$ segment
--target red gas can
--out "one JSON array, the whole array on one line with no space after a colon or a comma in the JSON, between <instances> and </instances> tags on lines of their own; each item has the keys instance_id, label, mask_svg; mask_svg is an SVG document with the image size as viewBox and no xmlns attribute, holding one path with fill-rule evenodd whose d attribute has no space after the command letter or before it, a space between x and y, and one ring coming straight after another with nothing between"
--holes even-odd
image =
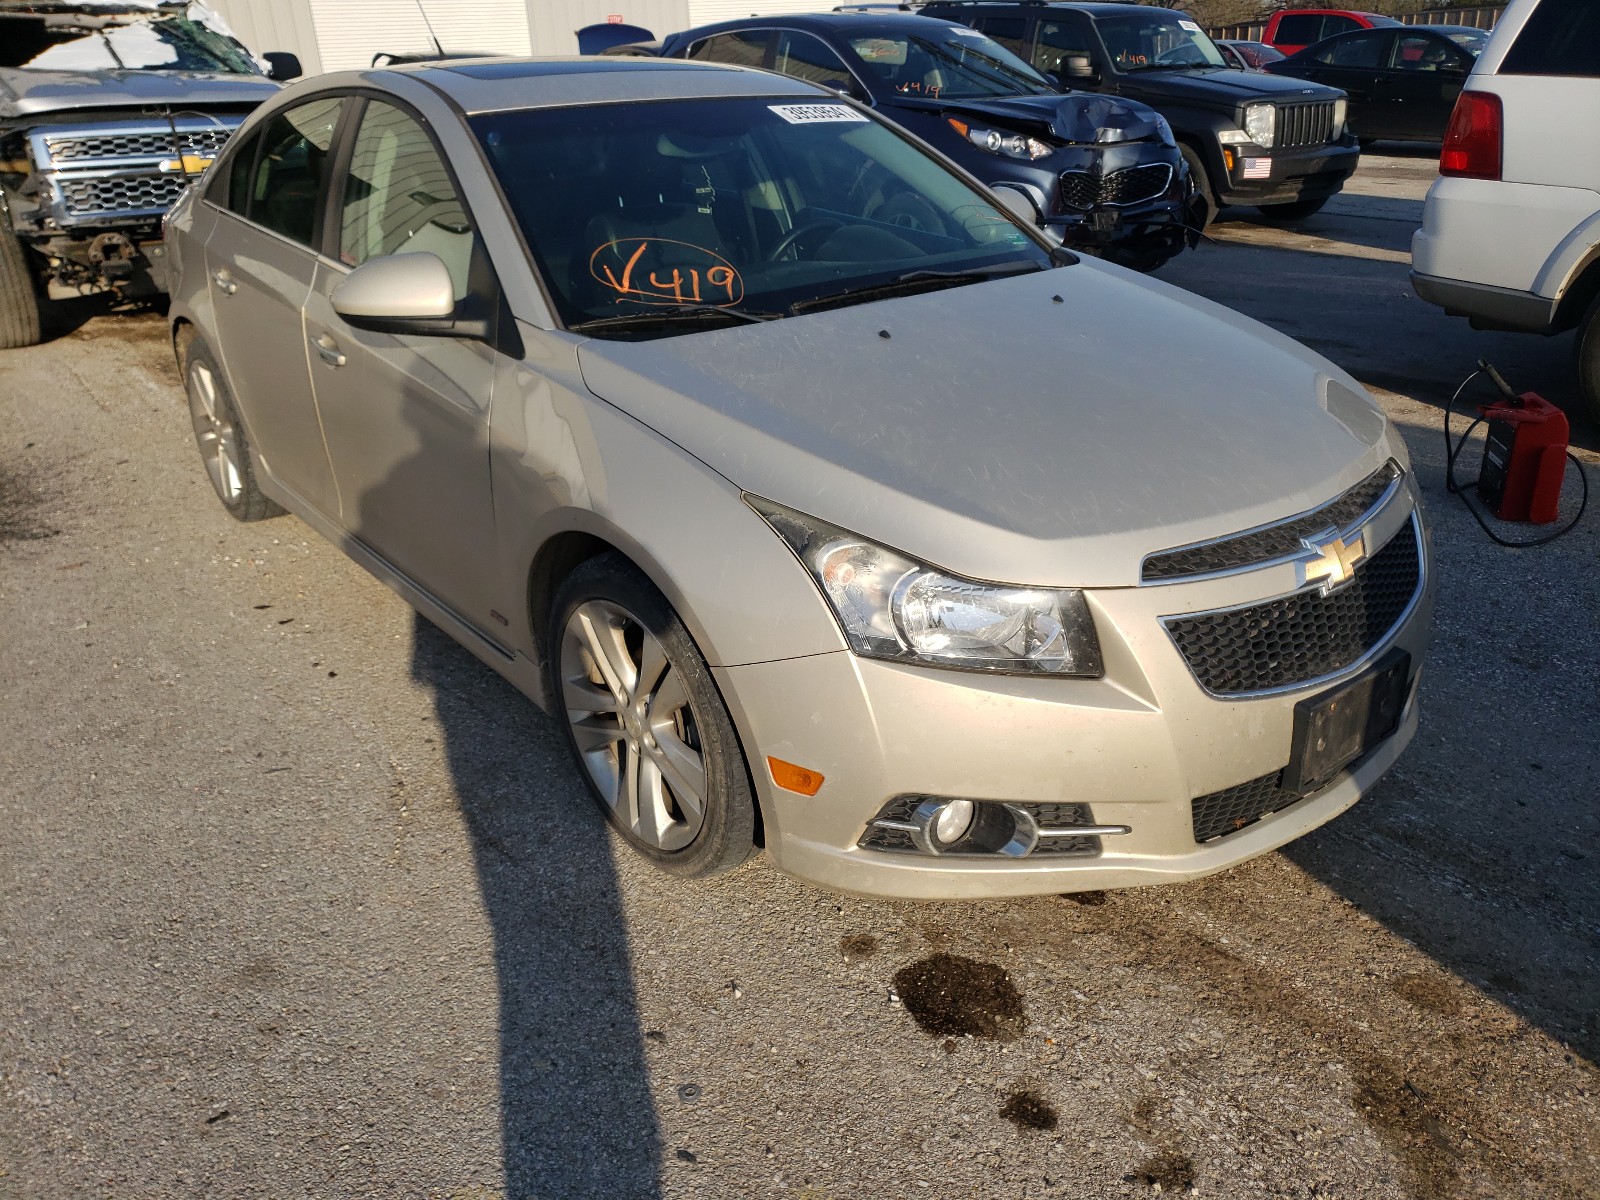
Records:
<instances>
[{"instance_id":1,"label":"red gas can","mask_svg":"<svg viewBox=\"0 0 1600 1200\"><path fill-rule=\"evenodd\" d=\"M1547 524L1557 520L1570 430L1565 413L1538 395L1530 392L1480 408L1489 429L1477 491L1485 504L1500 520Z\"/></svg>"}]
</instances>

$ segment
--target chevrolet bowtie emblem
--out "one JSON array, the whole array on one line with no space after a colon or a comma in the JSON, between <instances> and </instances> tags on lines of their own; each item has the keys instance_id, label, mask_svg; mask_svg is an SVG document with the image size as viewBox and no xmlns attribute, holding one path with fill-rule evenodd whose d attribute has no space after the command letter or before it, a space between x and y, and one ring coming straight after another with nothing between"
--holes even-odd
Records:
<instances>
[{"instance_id":1,"label":"chevrolet bowtie emblem","mask_svg":"<svg viewBox=\"0 0 1600 1200\"><path fill-rule=\"evenodd\" d=\"M212 163L213 157L191 154L185 154L180 157L162 160L158 165L160 172L169 174L180 173L191 176L203 173Z\"/></svg>"},{"instance_id":2,"label":"chevrolet bowtie emblem","mask_svg":"<svg viewBox=\"0 0 1600 1200\"><path fill-rule=\"evenodd\" d=\"M1297 561L1300 587L1320 582L1322 595L1327 595L1349 583L1354 577L1356 569L1368 557L1364 531L1347 538L1301 539L1307 553Z\"/></svg>"}]
</instances>

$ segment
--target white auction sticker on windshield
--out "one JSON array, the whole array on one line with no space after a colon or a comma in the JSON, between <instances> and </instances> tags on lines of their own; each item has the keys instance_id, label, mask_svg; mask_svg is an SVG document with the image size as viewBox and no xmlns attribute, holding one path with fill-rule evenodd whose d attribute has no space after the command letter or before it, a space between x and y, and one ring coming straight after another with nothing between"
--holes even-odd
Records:
<instances>
[{"instance_id":1,"label":"white auction sticker on windshield","mask_svg":"<svg viewBox=\"0 0 1600 1200\"><path fill-rule=\"evenodd\" d=\"M849 106L836 104L789 104L767 106L788 123L797 124L832 122L865 122L869 119Z\"/></svg>"},{"instance_id":2,"label":"white auction sticker on windshield","mask_svg":"<svg viewBox=\"0 0 1600 1200\"><path fill-rule=\"evenodd\" d=\"M1179 23L1180 27L1191 32L1198 33L1202 32L1201 26L1192 21L1184 19L1180 19Z\"/></svg>"}]
</instances>

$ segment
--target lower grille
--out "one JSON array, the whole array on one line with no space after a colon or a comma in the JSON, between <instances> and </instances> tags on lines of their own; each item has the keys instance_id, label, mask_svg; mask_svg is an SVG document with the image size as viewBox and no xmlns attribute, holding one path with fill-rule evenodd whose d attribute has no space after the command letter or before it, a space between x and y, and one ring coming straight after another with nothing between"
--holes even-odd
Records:
<instances>
[{"instance_id":1,"label":"lower grille","mask_svg":"<svg viewBox=\"0 0 1600 1200\"><path fill-rule=\"evenodd\" d=\"M1192 801L1192 820L1195 843L1204 843L1238 831L1306 797L1283 789L1279 785L1283 772L1279 770L1250 781L1197 798Z\"/></svg>"},{"instance_id":2,"label":"lower grille","mask_svg":"<svg viewBox=\"0 0 1600 1200\"><path fill-rule=\"evenodd\" d=\"M126 216L165 212L176 200L190 181L186 175L151 172L87 178L57 177L56 183L67 214L74 217L102 213Z\"/></svg>"},{"instance_id":3,"label":"lower grille","mask_svg":"<svg viewBox=\"0 0 1600 1200\"><path fill-rule=\"evenodd\" d=\"M1240 696L1308 683L1337 673L1354 664L1387 639L1411 606L1423 583L1416 516L1356 572L1352 582L1327 595L1313 588L1261 604L1217 612L1166 618L1163 622L1198 682L1214 696Z\"/></svg>"},{"instance_id":4,"label":"lower grille","mask_svg":"<svg viewBox=\"0 0 1600 1200\"><path fill-rule=\"evenodd\" d=\"M1325 101L1302 104L1279 106L1276 117L1277 125L1274 149L1290 149L1323 145L1332 141L1335 134L1333 127L1334 101Z\"/></svg>"},{"instance_id":5,"label":"lower grille","mask_svg":"<svg viewBox=\"0 0 1600 1200\"><path fill-rule=\"evenodd\" d=\"M1101 205L1125 206L1156 199L1166 192L1172 181L1172 168L1166 164L1151 164L1127 168L1104 175L1078 171L1066 172L1061 175L1062 202L1073 208L1088 209Z\"/></svg>"}]
</instances>

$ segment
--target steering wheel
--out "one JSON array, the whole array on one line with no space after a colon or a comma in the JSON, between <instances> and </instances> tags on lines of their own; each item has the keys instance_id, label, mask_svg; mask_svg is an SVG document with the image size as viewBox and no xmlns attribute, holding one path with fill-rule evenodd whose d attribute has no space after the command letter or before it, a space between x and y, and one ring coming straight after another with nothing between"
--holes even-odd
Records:
<instances>
[{"instance_id":1,"label":"steering wheel","mask_svg":"<svg viewBox=\"0 0 1600 1200\"><path fill-rule=\"evenodd\" d=\"M766 256L767 261L776 261L793 248L804 238L814 233L840 228L845 223L837 218L827 217L819 217L801 222L783 235Z\"/></svg>"}]
</instances>

